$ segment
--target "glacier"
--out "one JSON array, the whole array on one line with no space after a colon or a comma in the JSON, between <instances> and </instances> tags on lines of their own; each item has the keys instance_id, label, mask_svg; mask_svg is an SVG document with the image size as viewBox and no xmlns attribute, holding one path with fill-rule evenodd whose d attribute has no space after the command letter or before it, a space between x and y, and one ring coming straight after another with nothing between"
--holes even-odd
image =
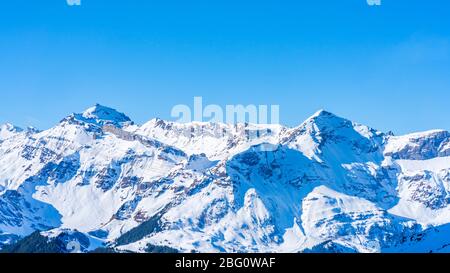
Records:
<instances>
[{"instance_id":1,"label":"glacier","mask_svg":"<svg viewBox=\"0 0 450 273\"><path fill-rule=\"evenodd\" d=\"M289 128L281 125L231 124L201 122L179 123L156 119L139 126L126 115L108 107L97 104L83 112L69 115L52 128L42 131L31 128L24 130L10 124L0 125L0 248L7 252L15 251L31 240L41 240L51 251L70 252L67 244L74 240L80 243L82 252L106 250L117 252L203 252L252 253L343 252L347 253L450 252L450 133L442 129L399 136L382 132L321 110L297 127Z\"/></svg>"}]
</instances>

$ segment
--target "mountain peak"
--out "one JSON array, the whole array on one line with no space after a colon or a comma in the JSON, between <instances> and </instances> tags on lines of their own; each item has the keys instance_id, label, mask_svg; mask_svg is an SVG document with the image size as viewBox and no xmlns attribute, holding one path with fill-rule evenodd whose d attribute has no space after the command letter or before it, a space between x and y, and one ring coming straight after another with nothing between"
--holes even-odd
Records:
<instances>
[{"instance_id":1,"label":"mountain peak","mask_svg":"<svg viewBox=\"0 0 450 273\"><path fill-rule=\"evenodd\" d=\"M76 120L93 124L102 126L107 125L113 125L118 127L122 127L128 124L133 124L130 118L123 113L120 112L115 109L102 105L97 103L93 106L87 109L81 114L73 114L71 117L75 118Z\"/></svg>"},{"instance_id":2,"label":"mountain peak","mask_svg":"<svg viewBox=\"0 0 450 273\"><path fill-rule=\"evenodd\" d=\"M321 109L314 114L301 124L300 127L304 127L304 126L309 124L310 125L314 124L316 126L320 129L325 128L339 128L339 127L347 125L348 126L352 124L352 122L351 121L344 118L338 116L328 111Z\"/></svg>"},{"instance_id":3,"label":"mountain peak","mask_svg":"<svg viewBox=\"0 0 450 273\"><path fill-rule=\"evenodd\" d=\"M126 117L124 119L130 120L123 113L119 113L118 111L114 109L97 103L93 106L85 110L82 114L85 118L100 118L104 119L104 118L108 119L112 117L116 118L114 117L120 116L120 118Z\"/></svg>"},{"instance_id":4,"label":"mountain peak","mask_svg":"<svg viewBox=\"0 0 450 273\"><path fill-rule=\"evenodd\" d=\"M322 109L320 109L309 118L309 119L320 118L336 118L338 117L334 114L326 110Z\"/></svg>"},{"instance_id":5,"label":"mountain peak","mask_svg":"<svg viewBox=\"0 0 450 273\"><path fill-rule=\"evenodd\" d=\"M0 125L0 140L3 140L8 138L18 133L23 132L23 129L13 125L14 124L9 123L5 123L7 124Z\"/></svg>"},{"instance_id":6,"label":"mountain peak","mask_svg":"<svg viewBox=\"0 0 450 273\"><path fill-rule=\"evenodd\" d=\"M0 126L0 130L5 131L15 132L19 132L23 130L22 129L10 123L6 123L1 125Z\"/></svg>"}]
</instances>

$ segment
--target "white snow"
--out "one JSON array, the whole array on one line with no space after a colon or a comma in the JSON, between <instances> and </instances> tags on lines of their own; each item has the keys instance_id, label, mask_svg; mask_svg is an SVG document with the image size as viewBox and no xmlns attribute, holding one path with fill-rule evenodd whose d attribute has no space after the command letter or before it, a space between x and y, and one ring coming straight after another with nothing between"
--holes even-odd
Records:
<instances>
[{"instance_id":1,"label":"white snow","mask_svg":"<svg viewBox=\"0 0 450 273\"><path fill-rule=\"evenodd\" d=\"M117 246L120 250L144 251L148 244L171 247L186 252L300 252L331 242L342 248L363 252L376 252L411 248L426 251L450 240L430 232L428 236L433 243L411 243L403 248L394 248L404 234L422 232L431 226L436 227L450 223L450 157L422 151L419 143L428 144L439 152L445 152L449 145L445 131L439 130L394 137L336 116L322 109L296 128L271 125L203 123L195 122L184 124L154 119L141 126L133 124L128 117L111 108L97 105L80 114L73 114L51 129L40 132L32 130L25 132L9 124L0 126L0 234L29 235L38 225L47 224L45 235L52 236L75 229L86 234L100 230L107 233L105 240L88 236L92 248L114 242L120 236L160 213L160 229L124 246ZM397 160L392 154L410 152L404 147L415 148L415 159L426 153L427 160ZM6 196L8 191L19 196ZM438 146L432 138L441 141Z\"/></svg>"}]
</instances>

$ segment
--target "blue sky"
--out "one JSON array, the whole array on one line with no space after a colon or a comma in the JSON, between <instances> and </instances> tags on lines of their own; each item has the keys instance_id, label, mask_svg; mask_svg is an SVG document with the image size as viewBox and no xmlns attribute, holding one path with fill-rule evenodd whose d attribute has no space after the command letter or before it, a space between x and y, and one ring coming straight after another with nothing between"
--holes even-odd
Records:
<instances>
[{"instance_id":1,"label":"blue sky","mask_svg":"<svg viewBox=\"0 0 450 273\"><path fill-rule=\"evenodd\" d=\"M193 104L193 96L203 96L204 103L225 104L280 104L282 123L291 126L297 125L317 110L323 108L345 117L384 131L392 130L398 134L435 128L450 129L450 19L448 15L450 0L382 0L381 7L369 7L364 0L284 0L168 0L162 1L140 0L82 0L81 7L69 7L64 0L33 1L29 0L3 1L0 13L0 123L11 122L20 126L32 125L44 129L53 125L71 112L79 112L98 102L121 110L140 124L154 117L170 119L170 111L175 104Z\"/></svg>"}]
</instances>

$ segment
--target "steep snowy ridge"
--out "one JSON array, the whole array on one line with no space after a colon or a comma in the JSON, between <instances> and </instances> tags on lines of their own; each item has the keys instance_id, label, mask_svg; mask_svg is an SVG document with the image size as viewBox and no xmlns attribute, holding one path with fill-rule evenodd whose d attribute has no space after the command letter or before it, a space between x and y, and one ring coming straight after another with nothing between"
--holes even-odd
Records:
<instances>
[{"instance_id":1,"label":"steep snowy ridge","mask_svg":"<svg viewBox=\"0 0 450 273\"><path fill-rule=\"evenodd\" d=\"M450 241L450 133L438 130L401 136L393 136L350 121L323 110L319 111L295 128L272 125L202 123L196 122L184 124L155 119L141 126L136 125L123 113L98 104L82 113L69 115L53 128L41 132L33 129L22 130L9 124L0 126L0 248L8 249L24 240L36 240L35 230L50 240L57 240L61 246L76 239L85 253L104 246L119 251L145 252L150 249L213 252L446 252ZM57 251L69 251L63 247Z\"/></svg>"}]
</instances>

